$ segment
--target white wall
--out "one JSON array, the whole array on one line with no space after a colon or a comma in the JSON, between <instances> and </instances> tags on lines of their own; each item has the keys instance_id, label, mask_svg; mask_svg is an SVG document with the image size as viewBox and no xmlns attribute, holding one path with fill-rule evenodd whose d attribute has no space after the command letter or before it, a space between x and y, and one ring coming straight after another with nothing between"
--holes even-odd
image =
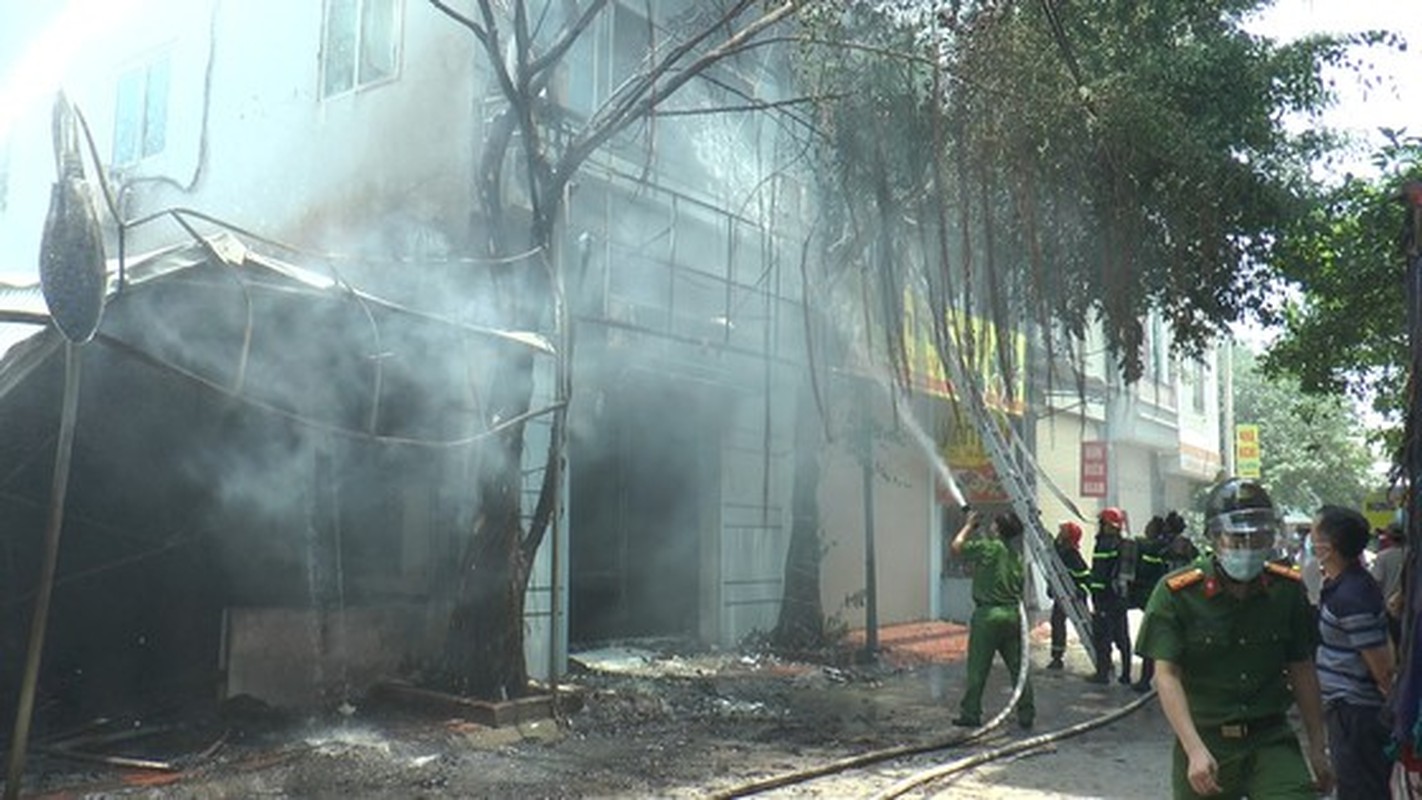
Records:
<instances>
[{"instance_id":1,"label":"white wall","mask_svg":"<svg viewBox=\"0 0 1422 800\"><path fill-rule=\"evenodd\" d=\"M285 242L313 249L352 252L383 223L445 231L460 229L468 203L470 138L475 132L474 39L425 3L406 2L399 72L391 79L330 98L319 97L323 4L262 0L194 0L124 26L97 42L65 80L69 93L89 120L101 158L111 158L118 76L125 69L166 49L171 57L167 142L164 151L114 175L114 191L122 193L125 217L132 219L175 205L188 206ZM13 129L10 210L0 218L5 261L33 263L53 169L49 143L49 97L23 113ZM128 248L135 252L188 237L169 220L135 229Z\"/></svg>"},{"instance_id":2,"label":"white wall","mask_svg":"<svg viewBox=\"0 0 1422 800\"><path fill-rule=\"evenodd\" d=\"M878 623L882 625L927 619L932 615L941 548L934 543L938 519L932 504L933 488L927 457L906 431L876 438L874 449L875 474L873 487ZM866 585L865 560L863 472L855 446L852 419L841 423L838 437L824 454L820 496L822 534L826 552L821 568L821 596L825 614L840 617L853 628L863 627L866 619L864 605L845 605L848 597L862 594ZM896 422L886 401L875 404L877 425L891 430Z\"/></svg>"}]
</instances>

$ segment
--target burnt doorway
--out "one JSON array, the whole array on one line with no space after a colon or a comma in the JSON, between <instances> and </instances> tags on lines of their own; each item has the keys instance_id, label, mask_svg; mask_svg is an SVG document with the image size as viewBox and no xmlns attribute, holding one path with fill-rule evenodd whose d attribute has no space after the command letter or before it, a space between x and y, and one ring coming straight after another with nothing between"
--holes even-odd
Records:
<instances>
[{"instance_id":1,"label":"burnt doorway","mask_svg":"<svg viewBox=\"0 0 1422 800\"><path fill-rule=\"evenodd\" d=\"M711 507L719 496L719 429L707 420L705 399L690 386L665 377L633 374L593 397L584 424L570 442L569 638L584 643L631 637L693 637L697 635L702 543Z\"/></svg>"}]
</instances>

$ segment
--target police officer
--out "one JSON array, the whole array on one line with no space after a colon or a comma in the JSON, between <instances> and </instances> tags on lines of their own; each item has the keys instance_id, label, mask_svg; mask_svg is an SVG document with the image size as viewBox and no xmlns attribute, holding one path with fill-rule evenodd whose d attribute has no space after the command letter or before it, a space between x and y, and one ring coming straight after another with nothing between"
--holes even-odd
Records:
<instances>
[{"instance_id":1,"label":"police officer","mask_svg":"<svg viewBox=\"0 0 1422 800\"><path fill-rule=\"evenodd\" d=\"M968 538L979 518L973 511L950 543L951 554L973 563L972 595L975 607L970 624L967 660L967 686L961 701L959 716L952 721L955 726L976 727L981 726L982 696L994 655L1000 653L1013 681L1017 678L1024 657L1021 639L1021 624L1018 607L1023 597L1025 570L1020 550L1023 525L1015 513L998 514L993 523L995 537ZM1031 685L1029 680L1025 685L1017 707L1018 723L1024 730L1033 726L1035 709Z\"/></svg>"},{"instance_id":2,"label":"police officer","mask_svg":"<svg viewBox=\"0 0 1422 800\"><path fill-rule=\"evenodd\" d=\"M1127 603L1121 556L1123 531L1126 523L1125 514L1120 508L1109 507L1100 512L1098 519L1098 530L1090 567L1089 589L1091 594L1093 619L1092 627L1096 654L1096 673L1087 680L1104 685L1109 682L1112 662L1111 651L1113 644L1121 655L1121 669L1119 681L1124 684L1130 684L1131 643L1127 619Z\"/></svg>"},{"instance_id":3,"label":"police officer","mask_svg":"<svg viewBox=\"0 0 1422 800\"><path fill-rule=\"evenodd\" d=\"M1083 533L1080 525L1073 521L1065 521L1060 524L1055 541L1056 552L1071 577L1076 595L1084 601L1087 593L1090 571L1080 551L1080 543ZM1051 644L1051 659L1047 666L1048 670L1060 670L1064 668L1063 658L1065 653L1067 634L1067 616L1063 600L1059 598L1054 600L1050 618Z\"/></svg>"},{"instance_id":4,"label":"police officer","mask_svg":"<svg viewBox=\"0 0 1422 800\"><path fill-rule=\"evenodd\" d=\"M1232 478L1212 488L1206 504L1206 527L1214 553L1166 576L1151 595L1137 641L1138 653L1156 659L1156 683L1161 705L1177 739L1173 754L1172 782L1176 799L1207 796L1304 798L1331 789L1332 775L1325 746L1319 681L1312 658L1318 638L1300 579L1293 569L1268 562L1282 525L1265 490L1256 482ZM1309 747L1304 752L1286 718L1291 703L1298 706Z\"/></svg>"}]
</instances>

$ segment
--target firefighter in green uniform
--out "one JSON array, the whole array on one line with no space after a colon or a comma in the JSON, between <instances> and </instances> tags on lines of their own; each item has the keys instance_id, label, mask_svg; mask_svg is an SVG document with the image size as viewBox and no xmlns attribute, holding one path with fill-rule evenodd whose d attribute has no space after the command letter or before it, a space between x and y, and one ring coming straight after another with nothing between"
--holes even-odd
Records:
<instances>
[{"instance_id":1,"label":"firefighter in green uniform","mask_svg":"<svg viewBox=\"0 0 1422 800\"><path fill-rule=\"evenodd\" d=\"M996 537L968 539L979 518L973 511L951 542L950 549L954 556L963 558L973 565L972 595L975 608L970 624L967 663L967 687L960 704L960 713L952 724L963 727L979 727L982 720L982 696L994 655L1000 653L1014 683L1024 658L1018 607L1023 597L1024 565L1020 549L1024 525L1012 512L998 515L993 522ZM1035 709L1030 679L1025 685L1017 707L1018 724L1025 729L1033 727Z\"/></svg>"},{"instance_id":2,"label":"firefighter in green uniform","mask_svg":"<svg viewBox=\"0 0 1422 800\"><path fill-rule=\"evenodd\" d=\"M1206 506L1207 532L1215 552L1167 575L1151 594L1137 640L1137 653L1156 659L1156 686L1163 711L1176 735L1172 774L1174 797L1310 798L1331 788L1332 776L1323 738L1322 707L1318 678L1312 659L1318 637L1298 573L1267 561L1282 525L1265 490L1256 482L1232 478L1212 488ZM1303 751L1286 716L1291 704L1297 704L1308 745Z\"/></svg>"}]
</instances>

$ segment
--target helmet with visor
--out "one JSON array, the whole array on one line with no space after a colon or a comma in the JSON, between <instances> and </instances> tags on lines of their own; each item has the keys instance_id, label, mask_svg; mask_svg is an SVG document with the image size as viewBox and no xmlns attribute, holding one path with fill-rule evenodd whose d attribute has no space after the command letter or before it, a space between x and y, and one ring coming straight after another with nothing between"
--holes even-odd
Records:
<instances>
[{"instance_id":1,"label":"helmet with visor","mask_svg":"<svg viewBox=\"0 0 1422 800\"><path fill-rule=\"evenodd\" d=\"M1282 528L1282 521L1266 491L1256 481L1232 478L1214 486L1206 502L1206 532L1215 542L1219 560L1230 576L1239 580L1249 580L1256 576L1275 547Z\"/></svg>"}]
</instances>

